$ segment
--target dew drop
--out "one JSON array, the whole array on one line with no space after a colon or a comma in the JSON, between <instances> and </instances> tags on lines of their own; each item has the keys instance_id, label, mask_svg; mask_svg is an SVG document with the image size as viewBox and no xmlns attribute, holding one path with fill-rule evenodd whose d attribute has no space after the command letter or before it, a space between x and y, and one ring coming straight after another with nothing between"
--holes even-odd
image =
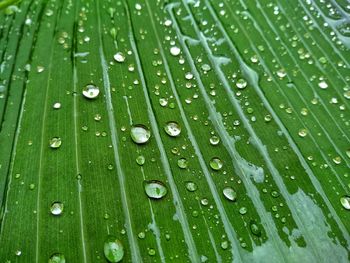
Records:
<instances>
[{"instance_id":1,"label":"dew drop","mask_svg":"<svg viewBox=\"0 0 350 263\"><path fill-rule=\"evenodd\" d=\"M176 46L172 46L170 49L170 51L171 55L176 56L178 56L179 55L181 51L179 47Z\"/></svg>"},{"instance_id":2,"label":"dew drop","mask_svg":"<svg viewBox=\"0 0 350 263\"><path fill-rule=\"evenodd\" d=\"M306 137L308 132L307 131L306 129L300 129L298 133L299 136L302 137Z\"/></svg>"},{"instance_id":3,"label":"dew drop","mask_svg":"<svg viewBox=\"0 0 350 263\"><path fill-rule=\"evenodd\" d=\"M180 158L177 162L178 167L182 169L186 169L188 167L188 163L187 159L183 158Z\"/></svg>"},{"instance_id":4,"label":"dew drop","mask_svg":"<svg viewBox=\"0 0 350 263\"><path fill-rule=\"evenodd\" d=\"M50 208L51 214L57 216L62 214L64 206L63 205L61 202L55 202L53 203L52 203Z\"/></svg>"},{"instance_id":5,"label":"dew drop","mask_svg":"<svg viewBox=\"0 0 350 263\"><path fill-rule=\"evenodd\" d=\"M92 99L96 98L99 94L100 91L98 87L92 84L89 84L85 86L82 92L82 93L85 98Z\"/></svg>"},{"instance_id":6,"label":"dew drop","mask_svg":"<svg viewBox=\"0 0 350 263\"><path fill-rule=\"evenodd\" d=\"M246 207L242 207L239 209L239 213L242 215L246 214L247 212L247 208Z\"/></svg>"},{"instance_id":7,"label":"dew drop","mask_svg":"<svg viewBox=\"0 0 350 263\"><path fill-rule=\"evenodd\" d=\"M328 84L324 81L322 81L318 83L318 86L322 89L327 89L328 88Z\"/></svg>"},{"instance_id":8,"label":"dew drop","mask_svg":"<svg viewBox=\"0 0 350 263\"><path fill-rule=\"evenodd\" d=\"M61 103L57 102L53 104L53 108L56 109L60 109L61 107Z\"/></svg>"},{"instance_id":9,"label":"dew drop","mask_svg":"<svg viewBox=\"0 0 350 263\"><path fill-rule=\"evenodd\" d=\"M216 157L215 157L211 159L210 162L210 167L214 170L219 170L223 167L223 163L222 160Z\"/></svg>"},{"instance_id":10,"label":"dew drop","mask_svg":"<svg viewBox=\"0 0 350 263\"><path fill-rule=\"evenodd\" d=\"M341 196L340 201L344 209L345 208L346 210L350 210L350 196L348 195L346 195L342 197Z\"/></svg>"},{"instance_id":11,"label":"dew drop","mask_svg":"<svg viewBox=\"0 0 350 263\"><path fill-rule=\"evenodd\" d=\"M188 81L189 80L193 79L194 76L193 75L191 72L187 72L185 75L185 77Z\"/></svg>"},{"instance_id":12,"label":"dew drop","mask_svg":"<svg viewBox=\"0 0 350 263\"><path fill-rule=\"evenodd\" d=\"M145 161L145 157L142 155L138 156L136 159L136 163L141 166L144 165Z\"/></svg>"},{"instance_id":13,"label":"dew drop","mask_svg":"<svg viewBox=\"0 0 350 263\"><path fill-rule=\"evenodd\" d=\"M124 62L126 58L124 54L121 52L117 52L113 57L116 62L120 63Z\"/></svg>"},{"instance_id":14,"label":"dew drop","mask_svg":"<svg viewBox=\"0 0 350 263\"><path fill-rule=\"evenodd\" d=\"M57 137L52 137L54 138L50 139L49 144L52 149L56 149L60 147L62 143L61 138Z\"/></svg>"},{"instance_id":15,"label":"dew drop","mask_svg":"<svg viewBox=\"0 0 350 263\"><path fill-rule=\"evenodd\" d=\"M211 136L209 140L210 144L213 145L218 145L220 141L220 138L217 136Z\"/></svg>"},{"instance_id":16,"label":"dew drop","mask_svg":"<svg viewBox=\"0 0 350 263\"><path fill-rule=\"evenodd\" d=\"M236 83L236 87L239 89L243 89L246 88L247 84L247 81L244 79L238 79Z\"/></svg>"},{"instance_id":17,"label":"dew drop","mask_svg":"<svg viewBox=\"0 0 350 263\"><path fill-rule=\"evenodd\" d=\"M131 128L130 132L132 140L137 144L144 144L148 142L151 136L151 132L150 131L146 126L142 125L135 125Z\"/></svg>"},{"instance_id":18,"label":"dew drop","mask_svg":"<svg viewBox=\"0 0 350 263\"><path fill-rule=\"evenodd\" d=\"M196 191L198 187L197 186L194 182L190 181L186 182L186 189L190 192L194 192Z\"/></svg>"},{"instance_id":19,"label":"dew drop","mask_svg":"<svg viewBox=\"0 0 350 263\"><path fill-rule=\"evenodd\" d=\"M164 127L165 132L170 136L172 137L176 137L180 135L181 131L181 127L180 126L177 122L171 121L172 122L168 122Z\"/></svg>"},{"instance_id":20,"label":"dew drop","mask_svg":"<svg viewBox=\"0 0 350 263\"><path fill-rule=\"evenodd\" d=\"M260 237L261 235L261 230L257 224L254 220L251 220L250 223L250 229L253 235L254 234L256 236Z\"/></svg>"},{"instance_id":21,"label":"dew drop","mask_svg":"<svg viewBox=\"0 0 350 263\"><path fill-rule=\"evenodd\" d=\"M233 188L229 187L225 187L223 190L223 194L226 199L230 201L236 201L237 197L237 193Z\"/></svg>"},{"instance_id":22,"label":"dew drop","mask_svg":"<svg viewBox=\"0 0 350 263\"><path fill-rule=\"evenodd\" d=\"M104 254L107 260L112 263L120 262L123 259L124 255L124 249L122 243L116 237L112 236L108 236L108 237L104 244Z\"/></svg>"},{"instance_id":23,"label":"dew drop","mask_svg":"<svg viewBox=\"0 0 350 263\"><path fill-rule=\"evenodd\" d=\"M201 67L201 69L205 72L207 72L211 70L211 66L208 64L203 64Z\"/></svg>"},{"instance_id":24,"label":"dew drop","mask_svg":"<svg viewBox=\"0 0 350 263\"><path fill-rule=\"evenodd\" d=\"M63 254L60 253L56 253L54 254L49 258L48 262L51 263L64 263L66 262L65 257Z\"/></svg>"},{"instance_id":25,"label":"dew drop","mask_svg":"<svg viewBox=\"0 0 350 263\"><path fill-rule=\"evenodd\" d=\"M151 180L149 181L144 181L144 189L147 196L152 199L160 199L164 197L167 193L167 188L161 181L155 180Z\"/></svg>"}]
</instances>

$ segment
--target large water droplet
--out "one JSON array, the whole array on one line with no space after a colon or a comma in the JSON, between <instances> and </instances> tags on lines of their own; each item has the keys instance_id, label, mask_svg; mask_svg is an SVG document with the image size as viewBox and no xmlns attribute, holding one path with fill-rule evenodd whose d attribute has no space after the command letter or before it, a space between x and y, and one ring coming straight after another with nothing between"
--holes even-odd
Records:
<instances>
[{"instance_id":1,"label":"large water droplet","mask_svg":"<svg viewBox=\"0 0 350 263\"><path fill-rule=\"evenodd\" d=\"M345 208L346 210L350 210L350 196L348 195L346 195L342 197L341 196L340 201L344 209Z\"/></svg>"},{"instance_id":2,"label":"large water droplet","mask_svg":"<svg viewBox=\"0 0 350 263\"><path fill-rule=\"evenodd\" d=\"M223 167L223 163L222 160L216 157L215 157L211 159L210 162L210 167L214 170L219 170Z\"/></svg>"},{"instance_id":3,"label":"large water droplet","mask_svg":"<svg viewBox=\"0 0 350 263\"><path fill-rule=\"evenodd\" d=\"M187 159L183 158L180 158L177 162L179 168L184 169L186 169L188 167L188 163Z\"/></svg>"},{"instance_id":4,"label":"large water droplet","mask_svg":"<svg viewBox=\"0 0 350 263\"><path fill-rule=\"evenodd\" d=\"M214 135L215 136L210 137L210 139L209 140L211 145L218 145L220 141L220 138L219 137Z\"/></svg>"},{"instance_id":5,"label":"large water droplet","mask_svg":"<svg viewBox=\"0 0 350 263\"><path fill-rule=\"evenodd\" d=\"M52 137L54 138L50 139L49 144L51 148L56 149L60 147L62 143L61 138L57 137Z\"/></svg>"},{"instance_id":6,"label":"large water droplet","mask_svg":"<svg viewBox=\"0 0 350 263\"><path fill-rule=\"evenodd\" d=\"M99 94L99 92L100 92L98 87L92 84L89 84L85 86L82 92L82 93L85 98L92 99L96 98Z\"/></svg>"},{"instance_id":7,"label":"large water droplet","mask_svg":"<svg viewBox=\"0 0 350 263\"><path fill-rule=\"evenodd\" d=\"M172 122L168 122L164 127L165 132L170 136L173 137L179 136L181 132L181 128L179 124L176 122L170 121Z\"/></svg>"},{"instance_id":8,"label":"large water droplet","mask_svg":"<svg viewBox=\"0 0 350 263\"><path fill-rule=\"evenodd\" d=\"M179 55L181 50L180 49L179 47L174 46L170 48L170 53L174 56L178 56Z\"/></svg>"},{"instance_id":9,"label":"large water droplet","mask_svg":"<svg viewBox=\"0 0 350 263\"><path fill-rule=\"evenodd\" d=\"M247 81L244 79L238 79L236 83L236 87L239 89L243 89L246 88L247 84Z\"/></svg>"},{"instance_id":10,"label":"large water droplet","mask_svg":"<svg viewBox=\"0 0 350 263\"><path fill-rule=\"evenodd\" d=\"M227 200L228 199L230 201L236 201L237 197L237 193L233 188L229 187L225 187L223 190L223 194Z\"/></svg>"},{"instance_id":11,"label":"large water droplet","mask_svg":"<svg viewBox=\"0 0 350 263\"><path fill-rule=\"evenodd\" d=\"M52 204L50 208L51 214L57 216L57 215L61 215L63 211L64 206L63 205L61 202L56 202L52 203Z\"/></svg>"},{"instance_id":12,"label":"large water droplet","mask_svg":"<svg viewBox=\"0 0 350 263\"><path fill-rule=\"evenodd\" d=\"M148 181L144 181L144 186L145 192L149 198L156 199L160 199L164 197L167 193L167 188L161 181L155 180L152 180Z\"/></svg>"},{"instance_id":13,"label":"large water droplet","mask_svg":"<svg viewBox=\"0 0 350 263\"><path fill-rule=\"evenodd\" d=\"M66 262L65 257L64 255L59 253L57 253L53 254L49 259L48 262L51 263L64 263Z\"/></svg>"},{"instance_id":14,"label":"large water droplet","mask_svg":"<svg viewBox=\"0 0 350 263\"><path fill-rule=\"evenodd\" d=\"M120 262L123 259L124 255L124 249L122 243L118 239L113 236L108 236L108 237L104 244L104 254L107 260L112 263Z\"/></svg>"},{"instance_id":15,"label":"large water droplet","mask_svg":"<svg viewBox=\"0 0 350 263\"><path fill-rule=\"evenodd\" d=\"M118 52L114 55L113 59L114 57L114 60L120 63L124 62L126 58L124 54L122 52Z\"/></svg>"},{"instance_id":16,"label":"large water droplet","mask_svg":"<svg viewBox=\"0 0 350 263\"><path fill-rule=\"evenodd\" d=\"M132 127L131 128L130 133L133 141L138 144L143 144L148 142L151 136L151 132L150 131L146 126L142 125L136 125Z\"/></svg>"},{"instance_id":17,"label":"large water droplet","mask_svg":"<svg viewBox=\"0 0 350 263\"><path fill-rule=\"evenodd\" d=\"M261 236L261 230L257 224L254 220L251 220L250 223L250 229L252 233L253 234L259 237Z\"/></svg>"}]
</instances>

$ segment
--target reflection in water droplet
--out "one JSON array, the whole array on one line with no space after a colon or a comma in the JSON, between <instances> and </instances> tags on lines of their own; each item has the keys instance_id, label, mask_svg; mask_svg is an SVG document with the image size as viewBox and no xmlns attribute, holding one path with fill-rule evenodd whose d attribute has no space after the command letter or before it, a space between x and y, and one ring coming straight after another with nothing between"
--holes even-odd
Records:
<instances>
[{"instance_id":1,"label":"reflection in water droplet","mask_svg":"<svg viewBox=\"0 0 350 263\"><path fill-rule=\"evenodd\" d=\"M210 162L210 167L214 170L219 170L223 167L223 163L222 160L218 159L220 158L215 157L211 159Z\"/></svg>"},{"instance_id":2,"label":"reflection in water droplet","mask_svg":"<svg viewBox=\"0 0 350 263\"><path fill-rule=\"evenodd\" d=\"M82 93L85 98L92 99L96 98L99 94L99 92L100 92L98 87L92 84L89 84L85 86L82 92Z\"/></svg>"},{"instance_id":3,"label":"reflection in water droplet","mask_svg":"<svg viewBox=\"0 0 350 263\"><path fill-rule=\"evenodd\" d=\"M65 257L64 255L59 253L57 253L53 254L49 259L48 262L51 263L64 263L66 262Z\"/></svg>"},{"instance_id":4,"label":"reflection in water droplet","mask_svg":"<svg viewBox=\"0 0 350 263\"><path fill-rule=\"evenodd\" d=\"M180 158L177 162L179 168L184 169L186 169L188 167L188 163L187 159L183 158Z\"/></svg>"},{"instance_id":5,"label":"reflection in water droplet","mask_svg":"<svg viewBox=\"0 0 350 263\"><path fill-rule=\"evenodd\" d=\"M52 203L52 204L50 208L51 214L57 216L57 215L61 215L63 211L64 206L63 205L61 202L56 202Z\"/></svg>"},{"instance_id":6,"label":"reflection in water droplet","mask_svg":"<svg viewBox=\"0 0 350 263\"><path fill-rule=\"evenodd\" d=\"M228 199L230 201L236 201L237 197L237 193L233 188L229 187L225 187L223 190L223 194L227 200Z\"/></svg>"},{"instance_id":7,"label":"reflection in water droplet","mask_svg":"<svg viewBox=\"0 0 350 263\"><path fill-rule=\"evenodd\" d=\"M164 127L165 132L170 136L173 137L179 136L181 132L181 128L179 124L176 122L170 121L172 122L168 122Z\"/></svg>"},{"instance_id":8,"label":"reflection in water droplet","mask_svg":"<svg viewBox=\"0 0 350 263\"><path fill-rule=\"evenodd\" d=\"M107 260L112 263L120 262L123 259L124 255L124 249L122 243L116 237L112 236L108 236L108 237L104 244L104 254Z\"/></svg>"},{"instance_id":9,"label":"reflection in water droplet","mask_svg":"<svg viewBox=\"0 0 350 263\"><path fill-rule=\"evenodd\" d=\"M135 125L131 128L130 132L132 140L137 144L143 144L148 142L151 136L151 132L150 131L146 126L142 125Z\"/></svg>"},{"instance_id":10,"label":"reflection in water droplet","mask_svg":"<svg viewBox=\"0 0 350 263\"><path fill-rule=\"evenodd\" d=\"M160 199L164 197L167 193L167 188L161 181L155 180L152 180L148 181L144 181L144 188L145 192L149 198L156 199Z\"/></svg>"},{"instance_id":11,"label":"reflection in water droplet","mask_svg":"<svg viewBox=\"0 0 350 263\"><path fill-rule=\"evenodd\" d=\"M180 49L179 47L174 46L170 48L170 53L174 56L178 56L179 55L181 50Z\"/></svg>"},{"instance_id":12,"label":"reflection in water droplet","mask_svg":"<svg viewBox=\"0 0 350 263\"><path fill-rule=\"evenodd\" d=\"M350 195L346 195L342 197L341 196L340 201L344 209L345 208L346 210L350 210Z\"/></svg>"},{"instance_id":13,"label":"reflection in water droplet","mask_svg":"<svg viewBox=\"0 0 350 263\"><path fill-rule=\"evenodd\" d=\"M238 79L236 83L236 87L239 89L243 89L246 88L247 84L247 81L244 79Z\"/></svg>"},{"instance_id":14,"label":"reflection in water droplet","mask_svg":"<svg viewBox=\"0 0 350 263\"><path fill-rule=\"evenodd\" d=\"M122 52L118 52L114 55L113 59L114 57L114 60L120 63L124 62L126 58L124 54Z\"/></svg>"},{"instance_id":15,"label":"reflection in water droplet","mask_svg":"<svg viewBox=\"0 0 350 263\"><path fill-rule=\"evenodd\" d=\"M186 182L186 188L189 192L193 192L197 190L198 187L197 186L194 182L190 181Z\"/></svg>"},{"instance_id":16,"label":"reflection in water droplet","mask_svg":"<svg viewBox=\"0 0 350 263\"><path fill-rule=\"evenodd\" d=\"M62 143L61 138L57 137L52 137L54 138L50 139L49 144L52 149L56 149L60 147Z\"/></svg>"}]
</instances>

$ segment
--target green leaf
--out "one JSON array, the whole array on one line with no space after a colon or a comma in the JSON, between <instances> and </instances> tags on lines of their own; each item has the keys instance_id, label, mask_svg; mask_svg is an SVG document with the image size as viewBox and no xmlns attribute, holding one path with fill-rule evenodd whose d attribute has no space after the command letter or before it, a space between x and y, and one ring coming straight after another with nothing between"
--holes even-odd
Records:
<instances>
[{"instance_id":1,"label":"green leaf","mask_svg":"<svg viewBox=\"0 0 350 263\"><path fill-rule=\"evenodd\" d=\"M101 1L36 0L32 1L0 1L0 24L0 262L302 262L348 262L350 258L350 175L350 119L349 4L346 0L314 1L301 0L241 1L228 0L218 1L158 1L140 0Z\"/></svg>"}]
</instances>

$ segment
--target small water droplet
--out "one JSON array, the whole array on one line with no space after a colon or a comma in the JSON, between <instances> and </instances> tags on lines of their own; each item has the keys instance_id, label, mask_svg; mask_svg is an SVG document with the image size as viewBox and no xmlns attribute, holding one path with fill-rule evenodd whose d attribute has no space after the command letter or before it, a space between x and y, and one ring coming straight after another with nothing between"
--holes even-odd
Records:
<instances>
[{"instance_id":1,"label":"small water droplet","mask_svg":"<svg viewBox=\"0 0 350 263\"><path fill-rule=\"evenodd\" d=\"M85 98L92 99L96 98L99 94L100 91L98 87L92 84L89 84L85 86L82 92L82 93Z\"/></svg>"},{"instance_id":2,"label":"small water droplet","mask_svg":"<svg viewBox=\"0 0 350 263\"><path fill-rule=\"evenodd\" d=\"M198 187L197 186L194 182L190 181L186 182L186 188L189 192L193 192L197 190Z\"/></svg>"},{"instance_id":3,"label":"small water droplet","mask_svg":"<svg viewBox=\"0 0 350 263\"><path fill-rule=\"evenodd\" d=\"M122 243L116 237L112 236L108 236L108 237L104 244L104 254L107 260L112 263L120 262L123 259L124 255L124 249Z\"/></svg>"},{"instance_id":4,"label":"small water droplet","mask_svg":"<svg viewBox=\"0 0 350 263\"><path fill-rule=\"evenodd\" d=\"M15 252L16 257L17 256L21 256L22 252L23 251L17 250Z\"/></svg>"},{"instance_id":5,"label":"small water droplet","mask_svg":"<svg viewBox=\"0 0 350 263\"><path fill-rule=\"evenodd\" d=\"M62 143L61 138L57 137L52 137L54 138L50 139L49 144L52 149L56 149L60 147Z\"/></svg>"},{"instance_id":6,"label":"small water droplet","mask_svg":"<svg viewBox=\"0 0 350 263\"><path fill-rule=\"evenodd\" d=\"M173 137L179 136L181 132L181 128L179 124L177 122L171 121L172 122L168 122L164 127L165 132L170 136Z\"/></svg>"},{"instance_id":7,"label":"small water droplet","mask_svg":"<svg viewBox=\"0 0 350 263\"><path fill-rule=\"evenodd\" d=\"M102 118L100 114L95 114L94 119L96 121L100 121L101 119Z\"/></svg>"},{"instance_id":8,"label":"small water droplet","mask_svg":"<svg viewBox=\"0 0 350 263\"><path fill-rule=\"evenodd\" d=\"M60 202L56 202L52 203L50 208L51 214L57 216L57 215L61 215L63 211L64 205Z\"/></svg>"},{"instance_id":9,"label":"small water droplet","mask_svg":"<svg viewBox=\"0 0 350 263\"><path fill-rule=\"evenodd\" d=\"M42 66L37 66L37 72L39 73L43 72L45 68Z\"/></svg>"},{"instance_id":10,"label":"small water droplet","mask_svg":"<svg viewBox=\"0 0 350 263\"><path fill-rule=\"evenodd\" d=\"M142 125L134 125L133 127L132 125L130 132L132 140L137 144L144 144L148 142L151 136L151 132L150 131L146 126Z\"/></svg>"},{"instance_id":11,"label":"small water droplet","mask_svg":"<svg viewBox=\"0 0 350 263\"><path fill-rule=\"evenodd\" d=\"M146 194L149 198L156 199L160 199L164 197L167 193L167 188L161 181L155 180L152 180L148 181L144 181L144 189Z\"/></svg>"},{"instance_id":12,"label":"small water droplet","mask_svg":"<svg viewBox=\"0 0 350 263\"><path fill-rule=\"evenodd\" d=\"M205 72L207 72L211 70L211 66L208 64L203 64L201 67L201 69Z\"/></svg>"},{"instance_id":13,"label":"small water droplet","mask_svg":"<svg viewBox=\"0 0 350 263\"><path fill-rule=\"evenodd\" d=\"M298 133L299 136L302 137L306 137L308 132L307 131L306 129L300 129Z\"/></svg>"},{"instance_id":14,"label":"small water droplet","mask_svg":"<svg viewBox=\"0 0 350 263\"><path fill-rule=\"evenodd\" d=\"M61 103L57 102L53 104L53 108L56 109L60 109L61 107Z\"/></svg>"},{"instance_id":15,"label":"small water droplet","mask_svg":"<svg viewBox=\"0 0 350 263\"><path fill-rule=\"evenodd\" d=\"M176 56L178 56L179 55L181 51L179 47L176 46L172 46L170 49L170 51L171 55Z\"/></svg>"},{"instance_id":16,"label":"small water droplet","mask_svg":"<svg viewBox=\"0 0 350 263\"><path fill-rule=\"evenodd\" d=\"M220 141L220 138L217 136L211 136L209 140L211 145L218 145Z\"/></svg>"},{"instance_id":17,"label":"small water droplet","mask_svg":"<svg viewBox=\"0 0 350 263\"><path fill-rule=\"evenodd\" d=\"M200 203L204 206L206 206L210 203L209 202L207 198L202 198L204 199L201 199Z\"/></svg>"},{"instance_id":18,"label":"small water droplet","mask_svg":"<svg viewBox=\"0 0 350 263\"><path fill-rule=\"evenodd\" d=\"M345 208L346 210L350 210L350 196L348 195L346 195L342 197L341 196L340 201L344 209Z\"/></svg>"},{"instance_id":19,"label":"small water droplet","mask_svg":"<svg viewBox=\"0 0 350 263\"><path fill-rule=\"evenodd\" d=\"M261 230L257 224L254 220L251 220L250 223L250 229L253 235L254 234L256 236L260 237L261 235Z\"/></svg>"},{"instance_id":20,"label":"small water droplet","mask_svg":"<svg viewBox=\"0 0 350 263\"><path fill-rule=\"evenodd\" d=\"M136 159L136 163L141 166L144 165L145 161L145 157L142 155L138 156Z\"/></svg>"},{"instance_id":21,"label":"small water droplet","mask_svg":"<svg viewBox=\"0 0 350 263\"><path fill-rule=\"evenodd\" d=\"M191 72L187 72L185 75L185 77L188 81L189 80L193 79L194 76L193 75Z\"/></svg>"},{"instance_id":22,"label":"small water droplet","mask_svg":"<svg viewBox=\"0 0 350 263\"><path fill-rule=\"evenodd\" d=\"M188 163L187 159L183 158L180 158L177 162L178 167L182 169L186 169L188 167Z\"/></svg>"},{"instance_id":23,"label":"small water droplet","mask_svg":"<svg viewBox=\"0 0 350 263\"><path fill-rule=\"evenodd\" d=\"M156 253L155 249L151 248L148 250L148 254L151 256L154 256Z\"/></svg>"},{"instance_id":24,"label":"small water droplet","mask_svg":"<svg viewBox=\"0 0 350 263\"><path fill-rule=\"evenodd\" d=\"M215 157L211 159L210 162L210 167L214 170L219 170L223 167L223 163L222 160L216 157Z\"/></svg>"},{"instance_id":25,"label":"small water droplet","mask_svg":"<svg viewBox=\"0 0 350 263\"><path fill-rule=\"evenodd\" d=\"M65 257L63 254L60 253L56 253L54 254L49 258L48 262L51 263L64 263L66 262Z\"/></svg>"},{"instance_id":26,"label":"small water droplet","mask_svg":"<svg viewBox=\"0 0 350 263\"><path fill-rule=\"evenodd\" d=\"M236 87L239 89L243 89L246 88L247 84L247 81L244 79L238 79L236 83Z\"/></svg>"},{"instance_id":27,"label":"small water droplet","mask_svg":"<svg viewBox=\"0 0 350 263\"><path fill-rule=\"evenodd\" d=\"M328 85L324 80L320 82L319 81L318 86L322 89L327 89L328 87Z\"/></svg>"},{"instance_id":28,"label":"small water droplet","mask_svg":"<svg viewBox=\"0 0 350 263\"><path fill-rule=\"evenodd\" d=\"M117 52L113 57L115 61L118 61L116 62L120 63L124 62L126 58L124 54L121 52Z\"/></svg>"},{"instance_id":29,"label":"small water droplet","mask_svg":"<svg viewBox=\"0 0 350 263\"><path fill-rule=\"evenodd\" d=\"M242 207L239 209L239 213L242 215L246 214L247 212L247 208L246 207Z\"/></svg>"},{"instance_id":30,"label":"small water droplet","mask_svg":"<svg viewBox=\"0 0 350 263\"><path fill-rule=\"evenodd\" d=\"M277 76L282 79L287 75L287 74L285 70L286 69L279 69L277 72Z\"/></svg>"},{"instance_id":31,"label":"small water droplet","mask_svg":"<svg viewBox=\"0 0 350 263\"><path fill-rule=\"evenodd\" d=\"M223 190L223 194L227 200L228 199L230 201L236 201L237 197L237 193L233 188L229 187L225 187Z\"/></svg>"}]
</instances>

